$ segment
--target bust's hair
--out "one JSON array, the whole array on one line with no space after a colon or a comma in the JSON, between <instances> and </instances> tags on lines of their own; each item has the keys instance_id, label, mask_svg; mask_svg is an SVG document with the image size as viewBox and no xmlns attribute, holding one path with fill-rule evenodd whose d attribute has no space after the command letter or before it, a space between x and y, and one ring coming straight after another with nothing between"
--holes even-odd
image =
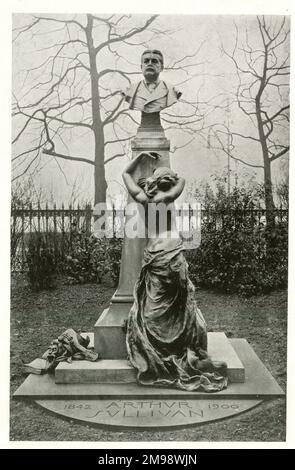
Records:
<instances>
[{"instance_id":1,"label":"bust's hair","mask_svg":"<svg viewBox=\"0 0 295 470\"><path fill-rule=\"evenodd\" d=\"M144 55L150 53L158 55L162 65L163 68L164 66L164 60L163 55L161 51L156 49L148 49L144 51L141 56L141 62L142 60Z\"/></svg>"}]
</instances>

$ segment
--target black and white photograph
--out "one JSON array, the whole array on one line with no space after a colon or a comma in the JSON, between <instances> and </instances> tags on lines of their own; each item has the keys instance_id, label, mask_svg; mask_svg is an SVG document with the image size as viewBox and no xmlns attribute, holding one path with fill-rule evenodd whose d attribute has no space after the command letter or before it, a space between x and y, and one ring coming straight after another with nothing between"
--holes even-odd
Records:
<instances>
[{"instance_id":1,"label":"black and white photograph","mask_svg":"<svg viewBox=\"0 0 295 470\"><path fill-rule=\"evenodd\" d=\"M291 11L274 12L268 7L241 14L224 10L175 13L149 8L142 14L121 6L112 10L94 2L86 13L63 2L63 10L22 8L11 12L11 119L10 157L6 154L9 176L10 246L2 247L10 257L10 296L9 345L10 351L9 443L46 443L87 442L107 447L114 443L173 444L222 443L226 446L232 443L285 445L289 434L286 407L291 356L287 351L291 325L290 278L291 235L289 217L290 83ZM173 463L183 463L175 453Z\"/></svg>"}]
</instances>

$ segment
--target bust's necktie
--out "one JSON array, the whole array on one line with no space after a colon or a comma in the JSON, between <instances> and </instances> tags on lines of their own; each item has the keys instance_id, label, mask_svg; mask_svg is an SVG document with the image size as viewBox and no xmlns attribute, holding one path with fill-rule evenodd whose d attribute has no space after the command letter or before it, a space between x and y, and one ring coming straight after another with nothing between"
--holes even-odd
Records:
<instances>
[{"instance_id":1,"label":"bust's necktie","mask_svg":"<svg viewBox=\"0 0 295 470\"><path fill-rule=\"evenodd\" d=\"M148 83L147 86L148 89L151 94L155 89L156 87L157 86L155 82L150 82L152 83Z\"/></svg>"}]
</instances>

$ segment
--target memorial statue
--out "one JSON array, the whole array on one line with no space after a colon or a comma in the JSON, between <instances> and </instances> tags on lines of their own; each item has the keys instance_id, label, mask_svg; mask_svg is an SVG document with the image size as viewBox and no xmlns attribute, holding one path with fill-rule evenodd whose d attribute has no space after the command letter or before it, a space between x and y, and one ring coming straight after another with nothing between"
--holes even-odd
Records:
<instances>
[{"instance_id":1,"label":"memorial statue","mask_svg":"<svg viewBox=\"0 0 295 470\"><path fill-rule=\"evenodd\" d=\"M141 111L141 121L135 137L131 140L132 158L134 158L143 151L154 151L162 156L156 162L156 167L170 167L170 162L169 157L170 143L166 136L161 123L160 112L175 103L181 95L174 87L159 79L162 70L164 66L164 61L162 52L156 49L149 49L144 51L141 57L141 66L144 78L140 83L132 84L128 90L123 94L131 109ZM125 237L123 245L119 283L118 288L112 300L112 305L121 302L121 306L120 311L125 318L133 302L133 289L141 268L141 264L145 243L144 239L137 238L131 239ZM141 159L139 164L134 171L143 177L150 175L149 159ZM111 315L114 308L111 305L110 309ZM98 338L97 344L101 343ZM127 306L127 302L131 304ZM138 217L140 220L140 213Z\"/></svg>"},{"instance_id":2,"label":"memorial statue","mask_svg":"<svg viewBox=\"0 0 295 470\"><path fill-rule=\"evenodd\" d=\"M138 370L137 379L140 384L151 385L173 386L183 390L212 392L221 390L227 386L226 364L222 362L214 362L208 357L206 324L194 298L194 287L189 278L187 264L183 252L183 246L173 223L173 217L167 217L166 227L155 225L155 233L150 233L144 252L141 271L134 289L134 302L128 317L126 341L128 357L131 364ZM168 167L156 167L151 177L135 179L134 174L136 168L144 158L157 160L161 156L155 152L142 152L130 162L123 174L124 183L133 199L144 206L149 215L148 206L162 203L168 207L183 191L185 181Z\"/></svg>"},{"instance_id":3,"label":"memorial statue","mask_svg":"<svg viewBox=\"0 0 295 470\"><path fill-rule=\"evenodd\" d=\"M137 83L132 84L126 91L122 93L128 103L130 109L138 110L144 113L158 113L162 110L172 105L177 102L181 95L181 92L177 91L173 86L164 81L159 79L160 74L164 66L164 58L160 50L149 50L144 51L141 58L141 68L145 79Z\"/></svg>"}]
</instances>

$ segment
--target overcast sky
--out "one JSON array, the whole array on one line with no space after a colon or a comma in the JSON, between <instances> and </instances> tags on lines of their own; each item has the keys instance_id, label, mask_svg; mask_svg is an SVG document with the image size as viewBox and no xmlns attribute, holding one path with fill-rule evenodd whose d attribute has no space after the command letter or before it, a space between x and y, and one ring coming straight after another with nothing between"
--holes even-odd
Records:
<instances>
[{"instance_id":1,"label":"overcast sky","mask_svg":"<svg viewBox=\"0 0 295 470\"><path fill-rule=\"evenodd\" d=\"M174 60L199 52L196 58L189 58L184 62L192 65L188 70L192 78L187 82L188 75L183 70L171 71L167 70L162 73L162 78L177 86L183 92L182 99L187 102L199 100L203 104L214 98L213 102L220 103L220 97L230 96L236 86L237 80L233 64L221 51L221 42L227 51L232 52L235 42L236 26L243 41L246 26L251 44L259 48L260 40L256 17L252 16L160 16L153 25L161 30L169 29L175 32L168 35L158 35L152 40L147 33L144 37L149 47L159 49L163 52L166 66L170 65ZM43 155L38 160L38 166L32 165L35 187L42 187L47 197L51 194L58 205L63 201L68 202L75 186L75 191L81 201L93 199L93 167L84 163L66 161ZM54 32L57 28L56 24L45 22L35 30L38 34L34 36L30 33L23 34L13 45L13 89L20 103L25 104L36 99L41 90L43 94L46 86L28 93L34 83L34 72L27 74L27 70L35 67L44 61L49 47L59 38L60 32ZM187 187L202 180L212 181L212 174L220 174L227 166L227 157L221 152L217 152L210 148L203 136L196 131L195 139L184 148L177 150L171 154L171 165L187 182ZM93 155L92 135L73 132L65 136L65 144L55 150L92 159ZM218 109L207 117L207 123L221 122L229 122L231 129L255 136L255 129L236 107L232 107L229 115ZM127 143L122 149L128 155L116 159L106 165L106 175L109 186L109 194L114 198L117 192L122 192L121 174L130 156L130 147ZM145 46L124 46L116 49L123 58L119 66L126 70L138 71L138 75L132 76L132 80L140 79L140 55ZM248 162L254 164L261 164L261 154L259 146L254 142L240 142L239 155ZM254 174L258 181L262 181L263 173L261 169L253 169L231 160L232 180L237 172L241 181ZM171 148L182 145L192 138L179 131L167 130L166 134L171 142ZM13 151L13 156L27 147L36 136L34 129L30 129ZM278 181L286 170L286 158L273 164L274 182ZM190 111L185 101L181 101L168 110L179 115L187 115ZM31 15L15 14L13 24L14 28L27 24L32 20ZM114 66L118 65L108 53L98 56L99 67ZM124 81L115 75L111 76L110 87L113 91L125 85ZM135 26L142 23L144 16L134 14L129 24ZM105 37L106 30L98 27L95 33L97 43ZM17 133L19 122L13 125L13 134ZM272 24L281 18L271 17ZM85 23L85 16L81 15L78 19ZM134 117L138 119L138 112L133 112ZM285 100L289 90L285 88ZM85 82L86 94L89 83ZM64 16L53 15L57 18L64 18ZM285 51L290 46L287 41Z\"/></svg>"}]
</instances>

